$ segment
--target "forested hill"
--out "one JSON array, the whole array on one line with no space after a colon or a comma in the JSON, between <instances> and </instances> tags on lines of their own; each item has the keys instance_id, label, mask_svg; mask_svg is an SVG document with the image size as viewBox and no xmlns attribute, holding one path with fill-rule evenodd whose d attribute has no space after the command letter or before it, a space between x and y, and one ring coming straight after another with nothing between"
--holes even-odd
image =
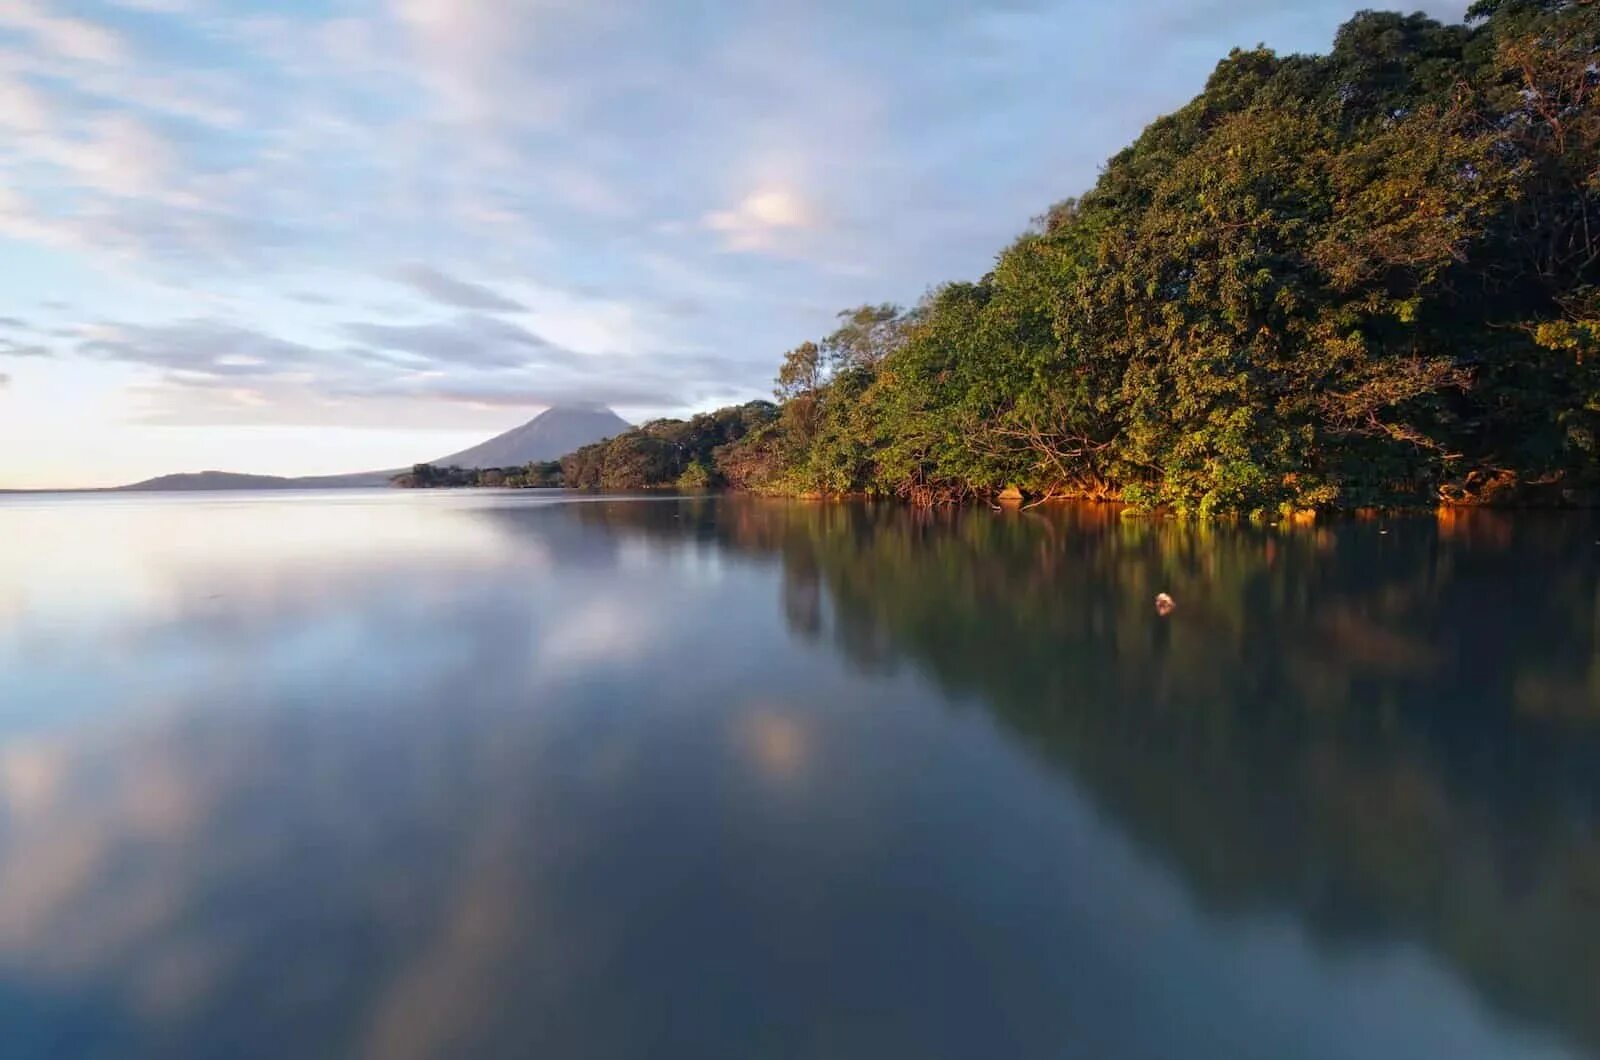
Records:
<instances>
[{"instance_id":1,"label":"forested hill","mask_svg":"<svg viewBox=\"0 0 1600 1060\"><path fill-rule=\"evenodd\" d=\"M1034 496L1090 495L1207 514L1406 503L1594 503L1600 489L1600 9L1596 0L1478 0L1461 26L1414 15L1363 13L1345 25L1324 57L1235 50L1190 104L1150 125L1082 197L1058 203L999 255L986 277L937 287L914 309L869 305L844 313L839 331L784 355L776 409L751 406L684 424L659 422L568 458L568 478L629 487L689 478L780 492L867 492L929 502L992 494L1013 485Z\"/></svg>"}]
</instances>

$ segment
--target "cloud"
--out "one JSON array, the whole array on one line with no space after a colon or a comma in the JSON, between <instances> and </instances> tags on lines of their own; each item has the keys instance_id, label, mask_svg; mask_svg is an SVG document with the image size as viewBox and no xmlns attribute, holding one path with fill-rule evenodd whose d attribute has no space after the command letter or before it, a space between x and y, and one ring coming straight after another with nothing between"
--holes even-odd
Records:
<instances>
[{"instance_id":1,"label":"cloud","mask_svg":"<svg viewBox=\"0 0 1600 1060\"><path fill-rule=\"evenodd\" d=\"M48 129L54 119L53 111L44 94L27 81L17 77L0 74L0 127L22 134L37 133Z\"/></svg>"},{"instance_id":2,"label":"cloud","mask_svg":"<svg viewBox=\"0 0 1600 1060\"><path fill-rule=\"evenodd\" d=\"M393 0L395 19L410 38L412 55L423 80L435 96L444 117L486 128L502 123L520 126L549 124L566 112L567 92L557 83L534 73L555 59L550 43L573 39L567 24L582 15L582 5L554 0Z\"/></svg>"},{"instance_id":3,"label":"cloud","mask_svg":"<svg viewBox=\"0 0 1600 1060\"><path fill-rule=\"evenodd\" d=\"M343 343L322 345L291 340L229 321L195 318L158 326L112 322L87 325L72 352L82 358L147 369L151 378L134 386L137 422L166 424L393 425L478 426L497 410L575 403L593 403L661 411L752 396L764 390L766 369L691 351L668 357L617 353L607 356L579 353L511 322L478 314L464 314L450 319L405 325L356 322L343 325Z\"/></svg>"},{"instance_id":4,"label":"cloud","mask_svg":"<svg viewBox=\"0 0 1600 1060\"><path fill-rule=\"evenodd\" d=\"M9 388L13 378L8 374L4 373L0 373L0 390L4 390Z\"/></svg>"},{"instance_id":5,"label":"cloud","mask_svg":"<svg viewBox=\"0 0 1600 1060\"><path fill-rule=\"evenodd\" d=\"M13 357L47 357L52 355L53 351L45 345L20 343L14 340L6 338L0 338L0 356Z\"/></svg>"},{"instance_id":6,"label":"cloud","mask_svg":"<svg viewBox=\"0 0 1600 1060\"><path fill-rule=\"evenodd\" d=\"M27 321L20 318L9 316L0 316L0 327L16 330L31 330L31 326Z\"/></svg>"},{"instance_id":7,"label":"cloud","mask_svg":"<svg viewBox=\"0 0 1600 1060\"><path fill-rule=\"evenodd\" d=\"M352 396L403 393L415 383L440 386L449 379L459 383L504 377L505 369L526 369L536 360L569 365L576 356L525 330L490 317L464 316L453 320L420 325L347 324L344 329L354 342L323 346L293 341L231 322L197 318L161 325L99 324L87 326L75 350L80 356L159 370L165 383L182 388L232 389L264 383L290 383L297 400L305 389L329 395Z\"/></svg>"},{"instance_id":8,"label":"cloud","mask_svg":"<svg viewBox=\"0 0 1600 1060\"><path fill-rule=\"evenodd\" d=\"M493 312L517 312L527 309L524 305L501 295L483 285L460 280L424 264L411 264L396 270L396 279L443 304L460 308Z\"/></svg>"},{"instance_id":9,"label":"cloud","mask_svg":"<svg viewBox=\"0 0 1600 1060\"><path fill-rule=\"evenodd\" d=\"M1099 165L1150 120L1191 98L1229 46L1264 41L1283 52L1327 50L1334 28L1365 0L1202 2L1216 19L1186 17L1202 0L1106 5L1080 0L926 0L915 19L881 0L746 5L714 0L690 18L668 5L547 0L384 0L228 5L199 0L0 0L0 260L21 309L51 297L53 277L72 277L75 307L38 314L35 332L0 343L0 357L48 354L138 368L127 416L161 422L476 424L509 406L585 398L668 414L766 393L779 352L830 328L837 309L867 301L912 301L932 283L983 274L996 251L1051 201L1087 188ZM83 324L88 307L113 323Z\"/></svg>"},{"instance_id":10,"label":"cloud","mask_svg":"<svg viewBox=\"0 0 1600 1060\"><path fill-rule=\"evenodd\" d=\"M363 393L362 397L401 397L418 400L454 402L486 409L528 409L553 405L667 410L687 406L708 395L720 393L720 388L706 381L658 376L641 378L625 373L608 373L602 376L541 372L468 383L456 383L422 380Z\"/></svg>"},{"instance_id":11,"label":"cloud","mask_svg":"<svg viewBox=\"0 0 1600 1060\"><path fill-rule=\"evenodd\" d=\"M771 249L785 231L810 229L817 224L817 212L795 192L781 188L767 188L751 192L731 209L710 212L702 220L706 228L722 235L727 249L738 251L758 251Z\"/></svg>"},{"instance_id":12,"label":"cloud","mask_svg":"<svg viewBox=\"0 0 1600 1060\"><path fill-rule=\"evenodd\" d=\"M100 324L87 329L88 337L78 344L77 351L81 356L163 369L175 379L197 384L216 380L246 378L268 378L318 365L331 356L327 352L240 326L203 319L192 319L164 325Z\"/></svg>"},{"instance_id":13,"label":"cloud","mask_svg":"<svg viewBox=\"0 0 1600 1060\"><path fill-rule=\"evenodd\" d=\"M127 53L124 41L117 33L100 24L83 19L61 15L37 0L9 0L0 10L0 25L19 31L33 39L38 46L65 57L102 63L111 63L124 59Z\"/></svg>"},{"instance_id":14,"label":"cloud","mask_svg":"<svg viewBox=\"0 0 1600 1060\"><path fill-rule=\"evenodd\" d=\"M177 204L177 198L168 194L173 187L172 176L177 168L177 152L171 143L146 122L130 114L112 114L89 119L78 136L53 138L37 150L38 157L63 169L76 185L116 196L135 198L142 197Z\"/></svg>"},{"instance_id":15,"label":"cloud","mask_svg":"<svg viewBox=\"0 0 1600 1060\"><path fill-rule=\"evenodd\" d=\"M482 367L521 367L536 361L570 363L574 355L525 328L497 318L467 313L452 320L412 325L393 325L361 322L344 324L344 332L359 342L382 349L403 352L436 364L467 365Z\"/></svg>"},{"instance_id":16,"label":"cloud","mask_svg":"<svg viewBox=\"0 0 1600 1060\"><path fill-rule=\"evenodd\" d=\"M194 9L190 0L108 0L116 6L135 11L167 14L188 12Z\"/></svg>"}]
</instances>

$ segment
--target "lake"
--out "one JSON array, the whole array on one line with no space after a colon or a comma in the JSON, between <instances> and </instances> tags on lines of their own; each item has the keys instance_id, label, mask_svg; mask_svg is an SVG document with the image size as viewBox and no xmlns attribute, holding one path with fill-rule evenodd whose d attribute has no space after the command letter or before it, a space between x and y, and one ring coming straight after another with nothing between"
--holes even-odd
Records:
<instances>
[{"instance_id":1,"label":"lake","mask_svg":"<svg viewBox=\"0 0 1600 1060\"><path fill-rule=\"evenodd\" d=\"M1111 508L939 511L716 498L593 498L523 490L0 497L0 1024L4 1057L1167 1058L1562 1057L1600 1055L1600 525L1583 513L1356 519L1308 527L1204 526L1119 517Z\"/></svg>"}]
</instances>

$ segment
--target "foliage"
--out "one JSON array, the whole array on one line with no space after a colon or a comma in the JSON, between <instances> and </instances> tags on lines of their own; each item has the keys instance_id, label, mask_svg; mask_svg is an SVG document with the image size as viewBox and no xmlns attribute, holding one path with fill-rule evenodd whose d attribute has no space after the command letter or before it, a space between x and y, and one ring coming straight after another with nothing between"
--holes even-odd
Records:
<instances>
[{"instance_id":1,"label":"foliage","mask_svg":"<svg viewBox=\"0 0 1600 1060\"><path fill-rule=\"evenodd\" d=\"M1281 58L1265 50L1237 51L1219 65L1202 94L1114 158L1089 194L1054 206L977 281L940 286L910 313L871 304L841 313L837 332L787 353L778 377L779 415L717 456L718 477L734 486L787 492L891 494L927 503L996 494L1010 486L1038 496L1116 497L1202 514L1443 501L1585 502L1596 497L1600 396L1600 7L1571 0L1483 0L1467 25L1444 25L1424 16L1363 12L1341 29L1329 56Z\"/></svg>"},{"instance_id":2,"label":"foliage","mask_svg":"<svg viewBox=\"0 0 1600 1060\"><path fill-rule=\"evenodd\" d=\"M757 401L692 417L688 420L666 419L653 421L605 441L586 446L560 460L564 485L576 488L625 490L677 485L694 489L725 484L719 468L717 452L774 420L778 411L771 402Z\"/></svg>"},{"instance_id":3,"label":"foliage","mask_svg":"<svg viewBox=\"0 0 1600 1060\"><path fill-rule=\"evenodd\" d=\"M704 460L697 460L687 465L676 481L677 489L694 490L709 488L713 483L715 471Z\"/></svg>"},{"instance_id":4,"label":"foliage","mask_svg":"<svg viewBox=\"0 0 1600 1060\"><path fill-rule=\"evenodd\" d=\"M1421 16L1363 11L1340 29L1329 55L1280 57L1267 50L1235 51L1217 67L1201 94L1113 158L1088 194L1052 205L979 280L938 286L911 310L870 303L841 313L834 333L785 353L776 379L777 406L762 402L683 420L661 420L563 458L566 484L614 490L680 484L796 494L872 494L932 504L1019 491L1034 498L1087 496L1210 516L1375 505L1502 502L1591 503L1600 497L1600 5L1586 0L1478 0L1461 26Z\"/></svg>"},{"instance_id":5,"label":"foliage","mask_svg":"<svg viewBox=\"0 0 1600 1060\"><path fill-rule=\"evenodd\" d=\"M426 463L414 465L411 471L395 476L391 481L396 486L404 488L463 488L467 487L516 488L557 487L562 485L560 462L550 461L531 463L523 467L501 468L464 468L457 466L439 467Z\"/></svg>"}]
</instances>

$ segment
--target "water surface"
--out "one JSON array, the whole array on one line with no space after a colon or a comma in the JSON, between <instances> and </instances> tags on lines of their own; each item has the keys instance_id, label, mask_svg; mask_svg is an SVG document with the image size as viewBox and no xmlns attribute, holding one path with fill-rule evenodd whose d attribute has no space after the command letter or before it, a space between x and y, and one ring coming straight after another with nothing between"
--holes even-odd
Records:
<instances>
[{"instance_id":1,"label":"water surface","mask_svg":"<svg viewBox=\"0 0 1600 1060\"><path fill-rule=\"evenodd\" d=\"M1588 516L1479 514L1298 528L1202 528L1117 518L1109 509L943 513L702 498L596 499L481 491L0 498L0 1020L6 1057L1306 1057L1562 1057L1600 1054L1600 532ZM1158 590L1180 602L1170 619L1152 611Z\"/></svg>"}]
</instances>

